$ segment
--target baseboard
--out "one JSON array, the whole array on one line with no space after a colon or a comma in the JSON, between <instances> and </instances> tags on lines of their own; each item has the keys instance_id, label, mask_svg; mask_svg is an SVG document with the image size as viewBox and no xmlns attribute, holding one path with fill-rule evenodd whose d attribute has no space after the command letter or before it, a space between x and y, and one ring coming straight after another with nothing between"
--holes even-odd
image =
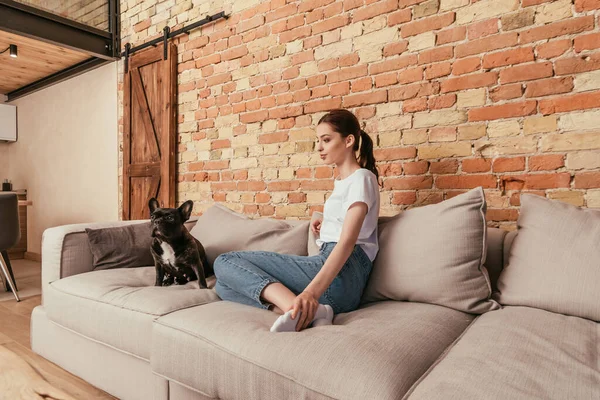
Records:
<instances>
[{"instance_id":1,"label":"baseboard","mask_svg":"<svg viewBox=\"0 0 600 400\"><path fill-rule=\"evenodd\" d=\"M24 256L25 259L34 261L41 262L42 259L41 254L33 252L26 252L25 251Z\"/></svg>"}]
</instances>

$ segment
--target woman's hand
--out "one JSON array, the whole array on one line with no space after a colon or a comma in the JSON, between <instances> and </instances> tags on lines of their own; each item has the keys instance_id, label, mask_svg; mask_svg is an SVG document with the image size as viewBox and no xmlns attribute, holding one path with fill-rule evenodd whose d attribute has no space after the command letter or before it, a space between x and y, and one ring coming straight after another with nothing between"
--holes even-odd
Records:
<instances>
[{"instance_id":1,"label":"woman's hand","mask_svg":"<svg viewBox=\"0 0 600 400\"><path fill-rule=\"evenodd\" d=\"M316 299L312 293L304 291L297 296L294 301L292 309L291 317L295 320L301 310L302 312L297 322L296 329L297 332L308 327L313 320L319 304L318 299Z\"/></svg>"},{"instance_id":2,"label":"woman's hand","mask_svg":"<svg viewBox=\"0 0 600 400\"><path fill-rule=\"evenodd\" d=\"M319 235L322 222L322 218L318 219L317 219L311 222L311 227L312 231L315 235Z\"/></svg>"}]
</instances>

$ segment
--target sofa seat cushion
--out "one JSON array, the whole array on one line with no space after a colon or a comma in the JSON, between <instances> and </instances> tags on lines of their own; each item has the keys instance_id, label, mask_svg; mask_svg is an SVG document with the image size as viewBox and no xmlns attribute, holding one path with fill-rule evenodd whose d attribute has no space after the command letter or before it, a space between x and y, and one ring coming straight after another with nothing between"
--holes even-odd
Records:
<instances>
[{"instance_id":1,"label":"sofa seat cushion","mask_svg":"<svg viewBox=\"0 0 600 400\"><path fill-rule=\"evenodd\" d=\"M311 328L298 332L271 333L269 329L278 316L273 312L227 301L222 301L169 314L155 321L153 331L151 364L153 372L210 397L222 399L327 399L399 399L475 318L471 315L437 305L391 301L371 303L355 311L336 315L333 325Z\"/></svg>"},{"instance_id":2,"label":"sofa seat cushion","mask_svg":"<svg viewBox=\"0 0 600 400\"><path fill-rule=\"evenodd\" d=\"M213 288L215 281L214 275L207 280L210 289L198 289L197 280L181 286L159 287L153 286L155 278L155 267L136 268L101 270L75 275L55 281L50 284L43 300L49 319L67 328L120 350L147 360L150 360L150 348L152 321L159 317L175 311L220 300Z\"/></svg>"},{"instance_id":3,"label":"sofa seat cushion","mask_svg":"<svg viewBox=\"0 0 600 400\"><path fill-rule=\"evenodd\" d=\"M507 307L501 310L487 313L478 318L446 355L415 387L407 399L412 400L428 399L460 400L496 398L513 399L600 399L600 324L590 320L558 314L538 309L523 307Z\"/></svg>"}]
</instances>

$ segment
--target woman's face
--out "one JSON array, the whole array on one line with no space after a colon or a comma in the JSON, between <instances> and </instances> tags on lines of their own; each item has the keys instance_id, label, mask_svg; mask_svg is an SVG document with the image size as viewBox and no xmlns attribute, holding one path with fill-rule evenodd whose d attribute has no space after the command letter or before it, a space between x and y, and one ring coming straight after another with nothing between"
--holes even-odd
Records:
<instances>
[{"instance_id":1,"label":"woman's face","mask_svg":"<svg viewBox=\"0 0 600 400\"><path fill-rule=\"evenodd\" d=\"M317 139L317 150L324 164L338 164L346 158L346 153L348 150L345 139L337 132L333 131L331 126L327 123L321 123L316 127Z\"/></svg>"}]
</instances>

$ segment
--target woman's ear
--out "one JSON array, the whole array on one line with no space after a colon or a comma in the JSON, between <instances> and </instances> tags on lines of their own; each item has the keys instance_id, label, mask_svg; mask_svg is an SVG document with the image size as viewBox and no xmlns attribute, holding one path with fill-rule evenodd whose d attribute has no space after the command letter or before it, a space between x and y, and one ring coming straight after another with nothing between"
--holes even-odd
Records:
<instances>
[{"instance_id":1,"label":"woman's ear","mask_svg":"<svg viewBox=\"0 0 600 400\"><path fill-rule=\"evenodd\" d=\"M354 145L355 140L354 135L350 134L345 139L345 144L347 148L352 148Z\"/></svg>"}]
</instances>

